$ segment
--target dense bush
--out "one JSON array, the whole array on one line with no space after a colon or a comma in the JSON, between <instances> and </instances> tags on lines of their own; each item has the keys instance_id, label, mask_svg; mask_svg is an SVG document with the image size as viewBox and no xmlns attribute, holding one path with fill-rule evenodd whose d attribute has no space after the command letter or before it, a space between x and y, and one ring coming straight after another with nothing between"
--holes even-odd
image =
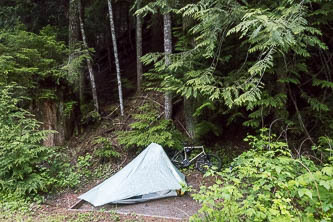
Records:
<instances>
[{"instance_id":1,"label":"dense bush","mask_svg":"<svg viewBox=\"0 0 333 222\"><path fill-rule=\"evenodd\" d=\"M194 198L204 204L196 216L192 217L192 221L305 221L331 221L333 213L333 163L331 157L330 162L323 165L317 165L312 161L305 157L298 159L293 158L285 142L272 141L272 137L265 136L265 129L259 138L250 135L246 140L249 141L253 149L243 153L232 162L231 167L226 169L222 172L215 173L211 172L207 175L215 175L216 179L215 184L208 187L202 186L199 193L194 195Z\"/></svg>"},{"instance_id":2,"label":"dense bush","mask_svg":"<svg viewBox=\"0 0 333 222\"><path fill-rule=\"evenodd\" d=\"M11 85L0 85L0 169L0 192L14 193L25 195L46 190L49 184L49 176L47 175L45 165L50 158L55 154L52 148L42 146L41 143L51 131L40 130L40 123L33 118L32 114L23 109L19 108L18 105L23 99L13 97L13 92L18 89Z\"/></svg>"},{"instance_id":3,"label":"dense bush","mask_svg":"<svg viewBox=\"0 0 333 222\"><path fill-rule=\"evenodd\" d=\"M89 169L92 157L89 155L78 157L76 164L72 165L60 147L46 147L41 144L49 133L57 133L53 131L40 130L40 123L36 120L32 114L18 106L24 100L14 94L19 92L21 88L14 85L6 85L0 84L0 186L0 208L7 208L14 209L23 207L26 200L42 200L41 194L54 191L56 189L71 188L75 187L85 179L93 175Z\"/></svg>"}]
</instances>

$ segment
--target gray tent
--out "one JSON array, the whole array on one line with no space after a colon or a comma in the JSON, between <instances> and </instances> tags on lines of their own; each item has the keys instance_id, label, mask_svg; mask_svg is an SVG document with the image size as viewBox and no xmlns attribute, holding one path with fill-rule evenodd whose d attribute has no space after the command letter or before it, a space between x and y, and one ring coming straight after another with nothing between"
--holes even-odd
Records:
<instances>
[{"instance_id":1,"label":"gray tent","mask_svg":"<svg viewBox=\"0 0 333 222\"><path fill-rule=\"evenodd\" d=\"M116 204L117 203L128 204L166 197L177 196L177 190L181 189L181 184L185 184L185 176L173 165L161 146L157 144L152 143L134 159L120 171L105 181L79 197L79 198L88 202L95 206L101 206L105 204L112 203Z\"/></svg>"}]
</instances>

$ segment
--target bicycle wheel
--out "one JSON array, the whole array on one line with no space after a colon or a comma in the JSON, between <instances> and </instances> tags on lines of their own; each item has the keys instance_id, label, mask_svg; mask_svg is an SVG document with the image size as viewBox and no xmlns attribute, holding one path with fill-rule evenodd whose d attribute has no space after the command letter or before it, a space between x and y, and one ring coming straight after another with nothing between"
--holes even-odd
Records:
<instances>
[{"instance_id":1,"label":"bicycle wheel","mask_svg":"<svg viewBox=\"0 0 333 222\"><path fill-rule=\"evenodd\" d=\"M205 173L208 169L212 169L216 171L219 171L221 168L222 164L221 160L217 155L211 154L205 154L207 155L203 155L197 159L196 163L196 167L200 172Z\"/></svg>"},{"instance_id":2,"label":"bicycle wheel","mask_svg":"<svg viewBox=\"0 0 333 222\"><path fill-rule=\"evenodd\" d=\"M179 152L177 153L172 157L171 162L178 168L182 168L183 166L183 164L184 156L182 152Z\"/></svg>"}]
</instances>

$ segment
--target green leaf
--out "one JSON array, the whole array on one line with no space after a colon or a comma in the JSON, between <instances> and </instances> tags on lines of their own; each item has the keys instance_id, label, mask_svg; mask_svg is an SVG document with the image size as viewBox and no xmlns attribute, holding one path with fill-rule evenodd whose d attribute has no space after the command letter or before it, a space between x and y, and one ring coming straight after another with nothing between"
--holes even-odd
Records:
<instances>
[{"instance_id":1,"label":"green leaf","mask_svg":"<svg viewBox=\"0 0 333 222\"><path fill-rule=\"evenodd\" d=\"M330 167L324 167L322 170L322 172L329 176L333 176L333 167L329 166Z\"/></svg>"},{"instance_id":2,"label":"green leaf","mask_svg":"<svg viewBox=\"0 0 333 222\"><path fill-rule=\"evenodd\" d=\"M330 183L327 181L322 180L319 182L319 186L320 185L324 187L328 190L330 189Z\"/></svg>"},{"instance_id":3,"label":"green leaf","mask_svg":"<svg viewBox=\"0 0 333 222\"><path fill-rule=\"evenodd\" d=\"M299 196L302 197L305 195L309 197L311 200L312 198L312 193L309 189L303 188L301 189L299 189L298 192Z\"/></svg>"}]
</instances>

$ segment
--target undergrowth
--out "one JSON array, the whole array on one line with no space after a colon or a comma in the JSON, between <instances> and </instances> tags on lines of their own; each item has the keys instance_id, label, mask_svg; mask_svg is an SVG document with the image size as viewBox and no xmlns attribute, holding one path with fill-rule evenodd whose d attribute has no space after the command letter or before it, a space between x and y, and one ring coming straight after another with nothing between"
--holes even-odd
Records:
<instances>
[{"instance_id":1,"label":"undergrowth","mask_svg":"<svg viewBox=\"0 0 333 222\"><path fill-rule=\"evenodd\" d=\"M231 167L227 168L221 172L208 172L206 175L215 177L215 183L208 187L202 186L198 194L192 194L195 199L202 203L202 207L197 214L191 218L191 221L308 221L333 221L333 165L332 150L329 146L325 149L328 155L327 162L321 164L317 164L307 157L294 158L287 144L284 142L274 140L274 135L268 136L268 129L263 129L259 137L249 136L246 139L252 147L252 149L242 154L231 163Z\"/></svg>"},{"instance_id":2,"label":"undergrowth","mask_svg":"<svg viewBox=\"0 0 333 222\"><path fill-rule=\"evenodd\" d=\"M165 148L181 148L183 144L182 143L182 136L180 132L176 129L171 120L164 119L157 109L153 105L146 103L138 108L138 113L134 114L134 122L130 124L130 130L126 131L118 131L118 142L123 145L127 148L137 148L142 149L146 147L153 142L159 144Z\"/></svg>"},{"instance_id":3,"label":"undergrowth","mask_svg":"<svg viewBox=\"0 0 333 222\"><path fill-rule=\"evenodd\" d=\"M42 203L44 199L44 195L64 189L77 187L81 182L87 180L93 175L89 168L91 164L92 155L79 156L75 164L71 164L62 147L47 147L42 145L43 140L51 133L57 133L52 131L41 130L41 123L37 121L31 113L19 107L25 100L25 98L17 96L23 88L13 84L4 85L0 83L0 169L0 209L7 211L10 210L28 211L30 203Z\"/></svg>"}]
</instances>

